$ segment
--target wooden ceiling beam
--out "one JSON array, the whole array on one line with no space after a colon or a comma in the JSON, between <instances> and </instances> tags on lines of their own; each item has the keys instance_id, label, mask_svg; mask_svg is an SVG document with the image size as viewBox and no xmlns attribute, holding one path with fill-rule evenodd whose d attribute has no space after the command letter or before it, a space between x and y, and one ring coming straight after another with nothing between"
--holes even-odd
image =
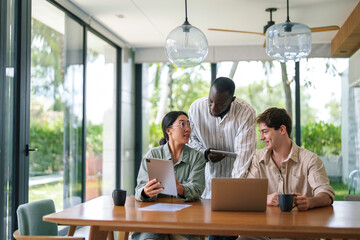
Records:
<instances>
[{"instance_id":1,"label":"wooden ceiling beam","mask_svg":"<svg viewBox=\"0 0 360 240\"><path fill-rule=\"evenodd\" d=\"M331 55L334 57L349 57L355 53L360 47L360 1L338 32L332 40L331 43Z\"/></svg>"}]
</instances>

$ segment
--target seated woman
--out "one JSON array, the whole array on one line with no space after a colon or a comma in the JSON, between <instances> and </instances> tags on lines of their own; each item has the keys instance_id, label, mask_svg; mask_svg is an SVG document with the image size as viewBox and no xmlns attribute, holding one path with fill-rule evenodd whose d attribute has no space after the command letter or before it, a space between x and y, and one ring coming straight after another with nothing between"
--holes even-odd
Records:
<instances>
[{"instance_id":1,"label":"seated woman","mask_svg":"<svg viewBox=\"0 0 360 240\"><path fill-rule=\"evenodd\" d=\"M204 175L205 161L203 154L187 146L191 132L190 123L187 114L181 111L173 111L166 114L162 122L162 129L164 136L160 141L161 146L153 148L147 152L142 161L137 178L137 185L135 189L135 198L139 201L154 201L163 189L157 187L161 184L154 179L148 179L148 174L145 161L146 158L158 158L173 161L177 185L177 198L187 201L194 201L199 199L205 188L205 179ZM174 235L150 233L135 233L131 236L133 240L154 239L199 239L199 236L189 235Z\"/></svg>"}]
</instances>

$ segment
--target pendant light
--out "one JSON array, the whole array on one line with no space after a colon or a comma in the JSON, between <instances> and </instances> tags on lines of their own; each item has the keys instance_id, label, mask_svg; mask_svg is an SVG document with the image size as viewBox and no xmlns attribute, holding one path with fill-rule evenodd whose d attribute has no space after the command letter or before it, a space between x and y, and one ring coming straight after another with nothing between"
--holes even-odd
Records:
<instances>
[{"instance_id":1,"label":"pendant light","mask_svg":"<svg viewBox=\"0 0 360 240\"><path fill-rule=\"evenodd\" d=\"M277 24L272 26L267 29L266 34L266 53L270 56L281 62L284 62L288 60L293 60L296 62L302 58L306 57L310 54L312 45L311 32L310 28L306 25L300 23L290 22L289 15L289 0L287 0L287 19L285 23Z\"/></svg>"},{"instance_id":2,"label":"pendant light","mask_svg":"<svg viewBox=\"0 0 360 240\"><path fill-rule=\"evenodd\" d=\"M185 22L180 26L171 31L168 35L166 39L165 48L166 54L169 60L174 64L179 67L191 67L195 66L199 64L203 61L206 56L208 52L208 44L207 40L205 36L201 30L193 26L188 22L187 15L187 0L185 0Z\"/></svg>"}]
</instances>

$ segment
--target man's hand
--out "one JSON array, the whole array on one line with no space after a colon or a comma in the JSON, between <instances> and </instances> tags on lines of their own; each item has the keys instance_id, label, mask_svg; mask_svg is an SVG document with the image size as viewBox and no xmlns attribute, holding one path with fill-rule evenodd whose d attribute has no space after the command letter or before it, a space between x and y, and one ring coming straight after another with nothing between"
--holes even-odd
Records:
<instances>
[{"instance_id":1,"label":"man's hand","mask_svg":"<svg viewBox=\"0 0 360 240\"><path fill-rule=\"evenodd\" d=\"M180 196L184 196L184 186L180 184L180 183L176 177L176 179L177 192Z\"/></svg>"},{"instance_id":2,"label":"man's hand","mask_svg":"<svg viewBox=\"0 0 360 240\"><path fill-rule=\"evenodd\" d=\"M294 193L292 194L296 195L295 200L295 204L297 207L299 211L305 211L309 209L310 208L309 199L309 198L304 195L303 195L300 193Z\"/></svg>"},{"instance_id":3,"label":"man's hand","mask_svg":"<svg viewBox=\"0 0 360 240\"><path fill-rule=\"evenodd\" d=\"M278 193L274 192L276 193L274 193L267 195L267 205L270 206L275 206L275 207L279 206Z\"/></svg>"},{"instance_id":4,"label":"man's hand","mask_svg":"<svg viewBox=\"0 0 360 240\"><path fill-rule=\"evenodd\" d=\"M205 151L209 154L207 154L207 159L214 163L216 163L222 160L227 156L226 154L214 153L213 153L209 151L213 148L210 148Z\"/></svg>"},{"instance_id":5,"label":"man's hand","mask_svg":"<svg viewBox=\"0 0 360 240\"><path fill-rule=\"evenodd\" d=\"M149 197L150 198L156 196L162 191L165 189L163 187L159 188L159 187L161 183L156 180L158 179L154 179L150 180L148 178L148 183L145 185L144 190L145 195Z\"/></svg>"}]
</instances>

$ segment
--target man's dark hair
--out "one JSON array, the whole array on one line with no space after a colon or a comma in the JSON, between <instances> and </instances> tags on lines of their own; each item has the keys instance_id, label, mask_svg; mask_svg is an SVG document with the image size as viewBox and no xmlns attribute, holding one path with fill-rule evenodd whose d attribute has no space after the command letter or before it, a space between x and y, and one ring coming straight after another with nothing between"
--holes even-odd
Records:
<instances>
[{"instance_id":1,"label":"man's dark hair","mask_svg":"<svg viewBox=\"0 0 360 240\"><path fill-rule=\"evenodd\" d=\"M265 123L268 127L273 128L276 130L278 130L282 124L283 125L287 128L286 129L287 133L289 137L291 136L292 126L292 121L290 116L286 110L284 109L277 108L273 107L266 110L261 114L257 117L257 123Z\"/></svg>"},{"instance_id":2,"label":"man's dark hair","mask_svg":"<svg viewBox=\"0 0 360 240\"><path fill-rule=\"evenodd\" d=\"M222 92L228 92L230 96L233 96L235 91L235 86L234 82L230 78L224 77L220 77L216 79L215 80L212 84L211 87L215 87L217 91Z\"/></svg>"}]
</instances>

